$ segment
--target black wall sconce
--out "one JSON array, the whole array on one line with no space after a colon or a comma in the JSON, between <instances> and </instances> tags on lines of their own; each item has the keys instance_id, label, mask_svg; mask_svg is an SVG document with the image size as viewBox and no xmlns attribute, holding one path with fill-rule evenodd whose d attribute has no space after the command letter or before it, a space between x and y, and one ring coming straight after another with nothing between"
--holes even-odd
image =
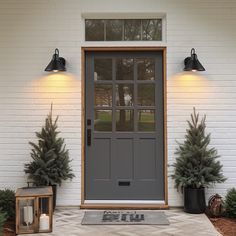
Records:
<instances>
[{"instance_id":1,"label":"black wall sconce","mask_svg":"<svg viewBox=\"0 0 236 236\"><path fill-rule=\"evenodd\" d=\"M195 50L193 47L191 50L191 56L186 58L185 58L184 62L185 66L184 71L205 71L205 69L199 61L197 57L197 53L196 55Z\"/></svg>"},{"instance_id":2,"label":"black wall sconce","mask_svg":"<svg viewBox=\"0 0 236 236\"><path fill-rule=\"evenodd\" d=\"M62 71L66 71L65 64L66 64L66 60L62 57L59 57L59 51L56 47L55 52L52 58L52 59L48 65L45 69L45 71L51 72L51 71L55 72Z\"/></svg>"}]
</instances>

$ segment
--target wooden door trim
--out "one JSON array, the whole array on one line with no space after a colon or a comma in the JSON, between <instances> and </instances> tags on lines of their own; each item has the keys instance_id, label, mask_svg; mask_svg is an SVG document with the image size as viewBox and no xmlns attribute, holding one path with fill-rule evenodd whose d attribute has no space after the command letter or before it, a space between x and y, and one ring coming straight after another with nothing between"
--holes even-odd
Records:
<instances>
[{"instance_id":1,"label":"wooden door trim","mask_svg":"<svg viewBox=\"0 0 236 236\"><path fill-rule=\"evenodd\" d=\"M166 47L82 47L81 50L81 106L82 112L81 110L82 115L81 120L81 203L80 207L84 209L85 208L90 209L88 208L99 209L104 208L110 209L114 208L115 209L168 209L168 187L167 164L167 104L166 67ZM86 52L100 52L98 51L111 52L117 52L121 51L126 52L133 52L137 51L139 52L162 51L163 61L163 86L164 92L163 90L164 122L164 154L164 196L165 204L159 205L153 205L145 204L135 205L131 204L127 205L107 204L98 205L92 204L85 204L85 150L86 146L85 141L85 85L85 56Z\"/></svg>"}]
</instances>

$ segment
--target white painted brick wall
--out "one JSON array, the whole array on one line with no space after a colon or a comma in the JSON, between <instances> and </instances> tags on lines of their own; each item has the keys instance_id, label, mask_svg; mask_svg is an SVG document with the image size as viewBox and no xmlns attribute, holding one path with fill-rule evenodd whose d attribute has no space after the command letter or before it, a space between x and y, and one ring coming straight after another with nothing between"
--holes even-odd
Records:
<instances>
[{"instance_id":1,"label":"white painted brick wall","mask_svg":"<svg viewBox=\"0 0 236 236\"><path fill-rule=\"evenodd\" d=\"M208 190L208 196L215 192L225 194L225 190L236 185L236 94L236 56L236 1L232 0L140 0L85 0L0 0L0 147L0 188L10 187L14 188L25 185L26 178L23 171L24 164L30 160L30 150L29 141L35 140L34 132L40 129L49 110L51 101L54 105L54 113L59 115L59 127L70 151L74 171L76 178L71 182L67 182L59 189L58 198L58 205L80 205L81 131L81 46L167 46L168 138L168 156L169 164L173 163L176 144L175 140L183 140L187 121L194 105L202 113L207 113L207 121L208 131L212 133L212 145L218 149L224 168L224 172L228 179L226 183L218 185ZM162 13L166 14L167 25L166 42L162 43L150 42L116 42L84 43L84 29L82 15L98 13L106 15L112 13L118 15L125 14L129 17ZM68 72L57 77L44 73L44 69L51 58L53 51L57 46L60 50L60 55L66 58ZM195 47L200 60L206 68L206 72L191 75L182 73L183 59L188 56L192 47ZM169 205L182 205L181 198L174 188L171 179L169 185Z\"/></svg>"}]
</instances>

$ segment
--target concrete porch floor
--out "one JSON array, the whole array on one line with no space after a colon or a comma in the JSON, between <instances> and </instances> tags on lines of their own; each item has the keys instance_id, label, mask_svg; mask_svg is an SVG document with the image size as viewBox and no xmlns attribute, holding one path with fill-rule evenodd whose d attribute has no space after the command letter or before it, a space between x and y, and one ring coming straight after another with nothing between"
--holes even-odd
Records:
<instances>
[{"instance_id":1,"label":"concrete porch floor","mask_svg":"<svg viewBox=\"0 0 236 236\"><path fill-rule=\"evenodd\" d=\"M205 215L206 214L202 214L196 215L188 214L179 209L164 210L165 213L170 221L170 225L166 226L150 225L116 225L118 226L111 225L81 225L81 223L85 210L74 209L57 209L54 214L54 218L53 233L47 234L37 234L37 236L114 236L155 236L220 236L221 234L216 231L214 227Z\"/></svg>"}]
</instances>

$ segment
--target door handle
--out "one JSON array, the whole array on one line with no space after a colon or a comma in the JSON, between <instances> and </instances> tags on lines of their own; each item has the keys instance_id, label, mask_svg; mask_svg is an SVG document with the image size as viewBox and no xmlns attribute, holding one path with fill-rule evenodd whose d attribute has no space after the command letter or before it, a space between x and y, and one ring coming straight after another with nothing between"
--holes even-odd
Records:
<instances>
[{"instance_id":1,"label":"door handle","mask_svg":"<svg viewBox=\"0 0 236 236\"><path fill-rule=\"evenodd\" d=\"M90 146L91 146L91 129L87 129L87 145Z\"/></svg>"}]
</instances>

